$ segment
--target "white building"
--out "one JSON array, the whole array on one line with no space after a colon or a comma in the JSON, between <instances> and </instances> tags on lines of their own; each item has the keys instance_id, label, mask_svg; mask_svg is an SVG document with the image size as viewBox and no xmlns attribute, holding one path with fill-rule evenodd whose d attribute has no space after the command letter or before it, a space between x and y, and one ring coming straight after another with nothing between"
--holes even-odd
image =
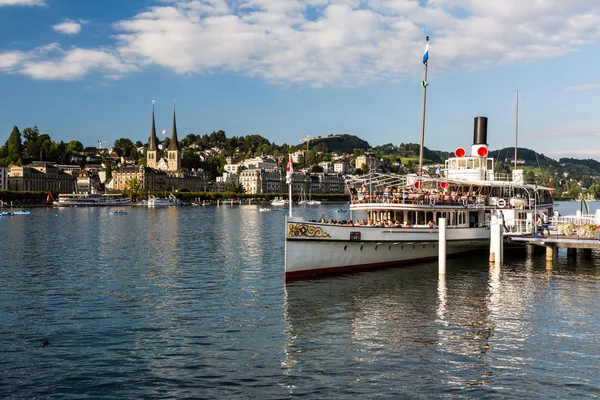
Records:
<instances>
[{"instance_id":1,"label":"white building","mask_svg":"<svg viewBox=\"0 0 600 400\"><path fill-rule=\"evenodd\" d=\"M334 165L334 172L338 173L339 174L347 174L350 170L350 165L346 162L336 162Z\"/></svg>"},{"instance_id":2,"label":"white building","mask_svg":"<svg viewBox=\"0 0 600 400\"><path fill-rule=\"evenodd\" d=\"M334 168L332 163L327 161L328 162L322 162L318 164L322 169L323 167L323 172L328 173L330 173L334 171Z\"/></svg>"},{"instance_id":3,"label":"white building","mask_svg":"<svg viewBox=\"0 0 600 400\"><path fill-rule=\"evenodd\" d=\"M292 158L292 162L298 164L303 164L305 160L304 153L300 151L297 151L291 155ZM287 158L285 161L286 161L287 164Z\"/></svg>"},{"instance_id":4,"label":"white building","mask_svg":"<svg viewBox=\"0 0 600 400\"><path fill-rule=\"evenodd\" d=\"M260 157L256 157L256 158L244 160L243 164L246 169L258 169L271 170L277 168L277 161L267 158Z\"/></svg>"}]
</instances>

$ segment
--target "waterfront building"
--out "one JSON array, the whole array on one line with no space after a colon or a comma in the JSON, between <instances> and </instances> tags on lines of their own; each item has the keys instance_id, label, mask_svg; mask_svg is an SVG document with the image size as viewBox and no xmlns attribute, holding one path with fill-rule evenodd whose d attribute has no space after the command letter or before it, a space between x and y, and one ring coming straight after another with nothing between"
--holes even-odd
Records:
<instances>
[{"instance_id":1,"label":"waterfront building","mask_svg":"<svg viewBox=\"0 0 600 400\"><path fill-rule=\"evenodd\" d=\"M266 170L262 169L242 170L239 176L239 182L244 188L246 193L253 194L278 193L285 193L288 189L285 172L277 169ZM292 192L295 193L307 192L328 194L326 193L344 193L345 187L343 178L337 174L300 172L292 174Z\"/></svg>"},{"instance_id":2,"label":"waterfront building","mask_svg":"<svg viewBox=\"0 0 600 400\"><path fill-rule=\"evenodd\" d=\"M59 168L56 163L37 161L25 166L17 166L15 165L9 166L8 179L8 190L19 191L50 191L66 193L71 193L75 191L75 180L71 174Z\"/></svg>"},{"instance_id":3,"label":"waterfront building","mask_svg":"<svg viewBox=\"0 0 600 400\"><path fill-rule=\"evenodd\" d=\"M247 169L242 171L239 176L239 183L243 186L246 193L251 194L276 193L281 193L286 191L287 186L285 186L285 173L276 169L263 170L265 169Z\"/></svg>"},{"instance_id":4,"label":"waterfront building","mask_svg":"<svg viewBox=\"0 0 600 400\"><path fill-rule=\"evenodd\" d=\"M238 181L239 177L238 174L234 172L227 172L227 171L222 173L224 174L220 177L216 177L216 183L215 181L216 191L221 192L225 192L229 186L233 182L237 184L239 180Z\"/></svg>"}]
</instances>

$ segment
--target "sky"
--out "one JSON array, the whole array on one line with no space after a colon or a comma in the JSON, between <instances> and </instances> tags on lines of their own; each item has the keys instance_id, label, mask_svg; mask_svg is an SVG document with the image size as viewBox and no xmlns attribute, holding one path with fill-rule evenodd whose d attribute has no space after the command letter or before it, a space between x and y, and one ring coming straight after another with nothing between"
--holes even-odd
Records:
<instances>
[{"instance_id":1,"label":"sky","mask_svg":"<svg viewBox=\"0 0 600 400\"><path fill-rule=\"evenodd\" d=\"M277 144L299 145L302 138L344 133L355 135L372 145L420 143L423 88L425 36L430 36L424 145L430 149L452 151L458 147L471 148L474 117L488 116L488 140L490 151L516 145L516 94L519 90L518 145L557 159L564 157L600 159L600 2L594 0L233 0L0 0L0 144L4 144L15 125L21 129L35 125L55 141L79 140L86 146L111 146L119 137L147 143L154 99L157 129L171 134L173 106L176 100L178 137L208 134L222 128L228 137L258 134Z\"/></svg>"}]
</instances>

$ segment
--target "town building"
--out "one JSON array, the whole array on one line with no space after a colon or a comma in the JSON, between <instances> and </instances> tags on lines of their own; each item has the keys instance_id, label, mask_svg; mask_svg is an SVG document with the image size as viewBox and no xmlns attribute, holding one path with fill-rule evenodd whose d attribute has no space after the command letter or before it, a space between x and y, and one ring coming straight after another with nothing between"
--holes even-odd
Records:
<instances>
[{"instance_id":1,"label":"town building","mask_svg":"<svg viewBox=\"0 0 600 400\"><path fill-rule=\"evenodd\" d=\"M67 193L71 193L75 191L75 180L70 172L70 168L68 172L58 168L56 163L37 161L25 166L19 166L13 165L9 167L8 180L8 190L19 191L49 191Z\"/></svg>"}]
</instances>

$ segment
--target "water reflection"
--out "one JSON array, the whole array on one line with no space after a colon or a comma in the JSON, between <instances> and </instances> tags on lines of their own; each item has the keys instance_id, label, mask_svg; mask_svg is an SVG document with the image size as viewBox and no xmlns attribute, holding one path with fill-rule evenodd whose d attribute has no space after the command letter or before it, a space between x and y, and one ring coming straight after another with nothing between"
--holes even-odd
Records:
<instances>
[{"instance_id":1,"label":"water reflection","mask_svg":"<svg viewBox=\"0 0 600 400\"><path fill-rule=\"evenodd\" d=\"M524 386L527 375L545 373L532 364L538 359L547 361L553 358L548 343L540 342L539 338L554 334L548 331L549 320L561 316L561 308L574 309L573 292L557 290L555 276L548 277L543 256L527 261L508 259L504 266L489 265L486 275L481 273L485 264L475 260L453 261L446 276L438 276L436 264L403 269L351 275L332 279L318 280L286 286L285 319L288 326L284 366L288 375L294 376L318 371L320 363L367 386L374 381L394 385L407 379L417 380L416 386L427 388L440 382L456 390L480 387L502 393L510 389L512 380L517 380ZM575 319L597 333L600 325L588 311L586 317ZM583 298L590 299L599 294L599 288L584 285L578 290ZM418 376L412 375L399 365L411 365L410 371L419 370ZM590 350L594 345L589 336L584 346ZM560 364L561 360L553 360L551 369ZM594 269L594 282L598 283L598 272ZM555 338L548 341L560 347ZM581 337L572 331L569 337Z\"/></svg>"}]
</instances>

